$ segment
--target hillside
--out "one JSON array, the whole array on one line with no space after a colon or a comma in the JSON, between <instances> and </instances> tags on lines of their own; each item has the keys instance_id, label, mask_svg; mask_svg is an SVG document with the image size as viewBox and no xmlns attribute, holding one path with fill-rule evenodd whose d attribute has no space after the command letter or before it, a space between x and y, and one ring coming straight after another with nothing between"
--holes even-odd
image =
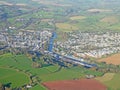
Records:
<instances>
[{"instance_id":1,"label":"hillside","mask_svg":"<svg viewBox=\"0 0 120 90\"><path fill-rule=\"evenodd\" d=\"M119 11L119 5L120 1L118 0L83 0L76 0L74 3L74 0L65 0L67 1L59 0L35 0L9 0L2 0L4 1L0 1L0 13L0 17L2 20L0 23L0 28L4 30L4 29L8 29L12 26L15 27L15 30L26 29L33 29L38 30L42 29L47 28L55 29L55 26L58 32L63 30L66 31L66 29L61 28L55 23L63 23L71 25L76 25L76 28L73 28L73 30L90 31L107 31L105 30L114 31L120 31L119 24L120 24ZM86 17L83 19L71 19L71 17L80 17L78 16ZM69 31L71 28L68 27L67 31ZM114 19L109 19L110 16L110 18L112 17ZM20 20L25 20L21 22L20 21Z\"/></svg>"},{"instance_id":2,"label":"hillside","mask_svg":"<svg viewBox=\"0 0 120 90\"><path fill-rule=\"evenodd\" d=\"M74 89L79 90L95 90L98 88L104 90L120 90L119 79L120 81L120 18L120 0L0 0L0 90L13 90L49 90L53 89L58 90L63 90L67 89L74 90ZM73 84L76 87L72 87Z\"/></svg>"}]
</instances>

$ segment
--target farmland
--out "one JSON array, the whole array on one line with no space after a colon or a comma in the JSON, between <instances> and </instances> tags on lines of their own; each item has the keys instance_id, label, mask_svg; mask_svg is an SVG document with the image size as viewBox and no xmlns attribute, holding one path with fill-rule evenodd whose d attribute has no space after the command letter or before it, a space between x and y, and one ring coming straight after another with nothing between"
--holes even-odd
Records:
<instances>
[{"instance_id":1,"label":"farmland","mask_svg":"<svg viewBox=\"0 0 120 90\"><path fill-rule=\"evenodd\" d=\"M101 82L106 82L112 80L115 74L116 73L107 73L105 74L101 77L97 77L96 80L99 80Z\"/></svg>"},{"instance_id":2,"label":"farmland","mask_svg":"<svg viewBox=\"0 0 120 90\"><path fill-rule=\"evenodd\" d=\"M107 90L106 86L105 86L97 81L92 79L83 79L79 80L75 80L61 81L47 82L42 84L45 86L50 90Z\"/></svg>"},{"instance_id":3,"label":"farmland","mask_svg":"<svg viewBox=\"0 0 120 90\"><path fill-rule=\"evenodd\" d=\"M57 28L64 32L70 32L75 30L79 30L78 29L75 25L73 25L66 23L57 23L56 26Z\"/></svg>"},{"instance_id":4,"label":"farmland","mask_svg":"<svg viewBox=\"0 0 120 90\"><path fill-rule=\"evenodd\" d=\"M29 77L25 74L14 70L12 69L1 67L0 68L0 82L6 84L7 83L11 83L11 87L19 87L30 82L30 81Z\"/></svg>"},{"instance_id":5,"label":"farmland","mask_svg":"<svg viewBox=\"0 0 120 90\"><path fill-rule=\"evenodd\" d=\"M120 61L119 57L120 59L120 54L114 54L116 55L112 55L106 58L103 58L97 61L101 62L106 62L108 64L120 65Z\"/></svg>"},{"instance_id":6,"label":"farmland","mask_svg":"<svg viewBox=\"0 0 120 90\"><path fill-rule=\"evenodd\" d=\"M111 90L119 90L120 88L119 84L118 83L119 79L120 80L119 76L120 78L120 73L117 74L109 81L104 82L105 85L111 88Z\"/></svg>"},{"instance_id":7,"label":"farmland","mask_svg":"<svg viewBox=\"0 0 120 90\"><path fill-rule=\"evenodd\" d=\"M104 83L108 88L109 86L108 90L119 90L120 88L119 84L118 84L120 73L115 74L117 73L106 73L105 75L101 77L97 77L96 79L101 82Z\"/></svg>"},{"instance_id":8,"label":"farmland","mask_svg":"<svg viewBox=\"0 0 120 90\"><path fill-rule=\"evenodd\" d=\"M111 12L113 10L101 9L89 9L88 11L93 13L98 12Z\"/></svg>"},{"instance_id":9,"label":"farmland","mask_svg":"<svg viewBox=\"0 0 120 90\"><path fill-rule=\"evenodd\" d=\"M31 90L34 90L34 88L38 88L36 89L39 90L41 88L45 89L44 87L40 85L43 82L49 81L64 80L71 80L76 79L85 78L86 73L87 74L91 74L93 75L100 76L104 74L101 72L90 70L89 70L85 68L80 67L76 67L64 68L64 67L59 70L60 67L57 65L49 65L44 67L44 66L41 68L33 68L32 65L32 60L27 58L25 55L12 55L11 53L7 53L9 54L0 55L0 68L1 66L0 71L1 72L0 75L1 76L0 81L3 83L7 83L11 82L12 83L11 87L17 87L22 86L26 84L28 84L32 81L30 81L30 76L32 75L34 76L32 80L35 82L37 81L38 82L39 80L39 84L38 85L33 87L32 89L31 87ZM21 78L20 81L15 79L18 79L19 76ZM17 74L17 77L14 78L14 76L16 76ZM22 79L22 83L21 81ZM7 72L8 71L10 72Z\"/></svg>"},{"instance_id":10,"label":"farmland","mask_svg":"<svg viewBox=\"0 0 120 90\"><path fill-rule=\"evenodd\" d=\"M52 88L57 81L57 86L62 90L58 84L62 85L63 83L71 84L67 86L69 86L73 90L77 90L78 84L83 83L85 86L85 83L89 84L92 86L99 85L103 87L103 90L106 90L106 87L109 90L120 90L120 84L119 86L120 76L120 53L118 53L120 49L118 51L117 48L120 48L120 42L119 36L120 30L120 0L0 0L0 58L0 85L3 84L3 85L10 84L10 89L17 88L21 88L26 90L27 85L33 86L28 90L48 90L46 88L57 89L57 87ZM66 60L54 60L55 58L42 54L42 51L47 51L50 37L44 37L42 30L46 35L48 31L52 36L52 32L57 32L57 37L54 43L54 51L62 55L74 56L78 58L82 58L84 60L88 63L98 65L98 67L92 68L86 68L82 66L67 62L63 62ZM97 56L101 59L97 60L96 58L87 57L87 54L94 56ZM39 57L34 53L30 54L29 51L36 52L36 51L41 54ZM8 47L4 50L1 49L4 45ZM89 80L87 76L94 76ZM99 54L103 54L103 56L99 57ZM93 90L99 90L97 87ZM16 47L10 47L14 45Z\"/></svg>"},{"instance_id":11,"label":"farmland","mask_svg":"<svg viewBox=\"0 0 120 90\"><path fill-rule=\"evenodd\" d=\"M118 16L114 17L116 16L108 16L110 17L106 17L102 19L101 18L101 22L109 23L113 24L111 23L117 23L119 21L117 17Z\"/></svg>"},{"instance_id":12,"label":"farmland","mask_svg":"<svg viewBox=\"0 0 120 90\"><path fill-rule=\"evenodd\" d=\"M72 20L81 20L87 18L84 16L74 16L69 18Z\"/></svg>"}]
</instances>

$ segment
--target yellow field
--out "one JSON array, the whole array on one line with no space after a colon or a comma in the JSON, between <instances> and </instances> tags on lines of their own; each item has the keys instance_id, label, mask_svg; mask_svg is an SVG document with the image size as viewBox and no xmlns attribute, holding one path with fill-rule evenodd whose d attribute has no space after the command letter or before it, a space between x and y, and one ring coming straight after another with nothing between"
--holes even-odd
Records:
<instances>
[{"instance_id":1,"label":"yellow field","mask_svg":"<svg viewBox=\"0 0 120 90\"><path fill-rule=\"evenodd\" d=\"M96 77L95 79L101 82L104 82L112 80L113 76L114 78L115 73L107 73L101 77Z\"/></svg>"},{"instance_id":2,"label":"yellow field","mask_svg":"<svg viewBox=\"0 0 120 90\"><path fill-rule=\"evenodd\" d=\"M3 1L0 1L0 5L4 5L2 4L7 5L9 5L10 6L14 4Z\"/></svg>"},{"instance_id":3,"label":"yellow field","mask_svg":"<svg viewBox=\"0 0 120 90\"><path fill-rule=\"evenodd\" d=\"M22 3L18 3L15 5L20 6L27 6L27 4Z\"/></svg>"},{"instance_id":4,"label":"yellow field","mask_svg":"<svg viewBox=\"0 0 120 90\"><path fill-rule=\"evenodd\" d=\"M120 73L106 73L104 76L95 78L97 80L101 82L106 85L106 86L110 88L110 90L120 90L120 83L119 85L120 77Z\"/></svg>"},{"instance_id":5,"label":"yellow field","mask_svg":"<svg viewBox=\"0 0 120 90\"><path fill-rule=\"evenodd\" d=\"M111 17L106 17L100 20L101 22L110 23L114 23L118 22L118 21L117 17L113 16L109 16Z\"/></svg>"},{"instance_id":6,"label":"yellow field","mask_svg":"<svg viewBox=\"0 0 120 90\"><path fill-rule=\"evenodd\" d=\"M103 9L90 9L87 11L92 12L94 13L95 12L109 12L113 10Z\"/></svg>"},{"instance_id":7,"label":"yellow field","mask_svg":"<svg viewBox=\"0 0 120 90\"><path fill-rule=\"evenodd\" d=\"M7 1L0 1L0 5L6 5L11 6L15 4L5 2ZM21 3L16 3L15 5L20 6L27 6L27 4Z\"/></svg>"},{"instance_id":8,"label":"yellow field","mask_svg":"<svg viewBox=\"0 0 120 90\"><path fill-rule=\"evenodd\" d=\"M74 16L69 18L72 20L78 20L85 19L87 17L83 16Z\"/></svg>"},{"instance_id":9,"label":"yellow field","mask_svg":"<svg viewBox=\"0 0 120 90\"><path fill-rule=\"evenodd\" d=\"M51 0L31 0L42 4L48 5L59 6L63 7L66 6L73 6L70 4L60 4Z\"/></svg>"},{"instance_id":10,"label":"yellow field","mask_svg":"<svg viewBox=\"0 0 120 90\"><path fill-rule=\"evenodd\" d=\"M106 62L108 64L120 65L120 53L118 54L117 54L110 56L109 57L98 60L98 62Z\"/></svg>"},{"instance_id":11,"label":"yellow field","mask_svg":"<svg viewBox=\"0 0 120 90\"><path fill-rule=\"evenodd\" d=\"M78 30L78 27L77 26L65 23L56 23L56 27L63 31L67 32L75 30Z\"/></svg>"}]
</instances>

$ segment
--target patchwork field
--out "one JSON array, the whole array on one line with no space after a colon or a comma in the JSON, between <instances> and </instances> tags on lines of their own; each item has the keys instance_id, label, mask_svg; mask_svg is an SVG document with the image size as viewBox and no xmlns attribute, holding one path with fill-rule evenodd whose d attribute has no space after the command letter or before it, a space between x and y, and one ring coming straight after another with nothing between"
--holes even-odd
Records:
<instances>
[{"instance_id":1,"label":"patchwork field","mask_svg":"<svg viewBox=\"0 0 120 90\"><path fill-rule=\"evenodd\" d=\"M4 84L6 84L10 83L10 86L13 87L19 87L24 85L30 82L30 81L29 77L25 74L20 72L18 72L12 69L0 67L0 82Z\"/></svg>"},{"instance_id":2,"label":"patchwork field","mask_svg":"<svg viewBox=\"0 0 120 90\"><path fill-rule=\"evenodd\" d=\"M77 26L66 23L56 23L56 27L62 31L67 32L75 30L78 30L78 27Z\"/></svg>"},{"instance_id":3,"label":"patchwork field","mask_svg":"<svg viewBox=\"0 0 120 90\"><path fill-rule=\"evenodd\" d=\"M114 54L116 55L109 56L109 57L98 60L98 62L106 62L108 64L120 65L120 54Z\"/></svg>"},{"instance_id":4,"label":"patchwork field","mask_svg":"<svg viewBox=\"0 0 120 90\"><path fill-rule=\"evenodd\" d=\"M96 80L92 79L83 79L79 80L72 80L64 81L60 81L46 82L42 84L45 86L50 90L107 90L106 86L102 84Z\"/></svg>"},{"instance_id":5,"label":"patchwork field","mask_svg":"<svg viewBox=\"0 0 120 90\"><path fill-rule=\"evenodd\" d=\"M83 16L74 16L69 18L72 20L78 20L85 19L87 17Z\"/></svg>"},{"instance_id":6,"label":"patchwork field","mask_svg":"<svg viewBox=\"0 0 120 90\"><path fill-rule=\"evenodd\" d=\"M94 79L101 81L99 82L104 82L112 80L115 74L116 73L108 73L104 74L102 77L98 77Z\"/></svg>"},{"instance_id":7,"label":"patchwork field","mask_svg":"<svg viewBox=\"0 0 120 90\"><path fill-rule=\"evenodd\" d=\"M32 67L32 60L27 57L24 55L12 55L11 53L7 53L9 54L0 55L0 67L4 67L2 68L0 68L0 82L2 83L6 83L4 84L11 82L13 86L10 87L17 87L21 86L25 84L27 84L31 81L29 81L29 78L32 74L34 77L34 81L38 80L39 82L39 84L38 84L29 90L46 90L46 88L44 88L41 84L41 82L53 81L60 80L68 80L79 79L85 77L86 74L91 74L97 76L102 76L103 74L102 72L94 71L81 67L76 67L64 68L64 67L60 69L59 70L60 66L56 65L50 65L44 66L40 68L36 68ZM17 80L19 76L20 80ZM6 69L7 67L7 71ZM25 83L24 81L25 79Z\"/></svg>"},{"instance_id":8,"label":"patchwork field","mask_svg":"<svg viewBox=\"0 0 120 90\"><path fill-rule=\"evenodd\" d=\"M43 86L39 84L40 85L36 85L35 87L28 89L31 90L46 90L48 89Z\"/></svg>"},{"instance_id":9,"label":"patchwork field","mask_svg":"<svg viewBox=\"0 0 120 90\"><path fill-rule=\"evenodd\" d=\"M42 4L48 5L59 6L63 7L66 6L71 6L71 4L61 4L57 3L62 1L60 0L57 1L59 2L56 2L45 0L31 0Z\"/></svg>"},{"instance_id":10,"label":"patchwork field","mask_svg":"<svg viewBox=\"0 0 120 90\"><path fill-rule=\"evenodd\" d=\"M110 88L110 90L120 90L120 83L119 85L120 77L120 73L116 74L115 74L113 78L111 80L104 82L103 82L106 86Z\"/></svg>"},{"instance_id":11,"label":"patchwork field","mask_svg":"<svg viewBox=\"0 0 120 90\"><path fill-rule=\"evenodd\" d=\"M109 16L111 17L105 17L99 21L102 21L100 22L111 23L117 23L119 21L117 17L113 16Z\"/></svg>"},{"instance_id":12,"label":"patchwork field","mask_svg":"<svg viewBox=\"0 0 120 90\"><path fill-rule=\"evenodd\" d=\"M108 87L108 90L120 90L120 84L119 86L120 77L120 73L106 73L104 76L95 78L95 79L99 81Z\"/></svg>"},{"instance_id":13,"label":"patchwork field","mask_svg":"<svg viewBox=\"0 0 120 90\"><path fill-rule=\"evenodd\" d=\"M14 4L3 1L0 1L0 5L10 5L10 6Z\"/></svg>"},{"instance_id":14,"label":"patchwork field","mask_svg":"<svg viewBox=\"0 0 120 90\"><path fill-rule=\"evenodd\" d=\"M109 12L113 10L103 9L90 9L87 11L92 12L94 13L95 12Z\"/></svg>"},{"instance_id":15,"label":"patchwork field","mask_svg":"<svg viewBox=\"0 0 120 90\"><path fill-rule=\"evenodd\" d=\"M22 3L18 3L15 5L20 6L27 6L27 4Z\"/></svg>"}]
</instances>

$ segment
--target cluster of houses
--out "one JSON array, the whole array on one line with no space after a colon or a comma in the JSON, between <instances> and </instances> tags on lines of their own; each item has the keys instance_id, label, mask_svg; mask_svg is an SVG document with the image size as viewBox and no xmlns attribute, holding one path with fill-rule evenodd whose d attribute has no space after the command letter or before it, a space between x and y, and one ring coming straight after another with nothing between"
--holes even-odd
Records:
<instances>
[{"instance_id":1,"label":"cluster of houses","mask_svg":"<svg viewBox=\"0 0 120 90\"><path fill-rule=\"evenodd\" d=\"M68 39L64 42L57 41L54 45L54 50L62 55L69 55L75 57L88 57L101 58L103 56L111 54L120 52L120 33L118 32L83 32L78 31L74 32L68 33Z\"/></svg>"},{"instance_id":2,"label":"cluster of houses","mask_svg":"<svg viewBox=\"0 0 120 90\"><path fill-rule=\"evenodd\" d=\"M63 41L55 41L53 45L53 51L60 54L60 55L76 57L88 57L101 58L103 56L111 54L120 52L120 33L116 32L85 32L75 31L77 32L72 32L68 33L68 37L66 41L62 42ZM27 48L34 51L42 49L46 46L47 47L49 46L50 38L52 37L53 33L52 31L46 30L37 31L29 30L22 30L14 34L10 34L6 31L2 31L0 34L0 47L4 46L8 46L10 48Z\"/></svg>"},{"instance_id":3,"label":"cluster of houses","mask_svg":"<svg viewBox=\"0 0 120 90\"><path fill-rule=\"evenodd\" d=\"M1 32L0 35L0 46L5 45L6 45L11 48L26 48L30 49L34 51L35 50L39 50L45 46L44 44L48 42L49 42L49 38L52 36L52 32L51 32L47 30L39 31L25 30L24 31L20 31L14 34L12 34L12 35L7 32Z\"/></svg>"}]
</instances>

